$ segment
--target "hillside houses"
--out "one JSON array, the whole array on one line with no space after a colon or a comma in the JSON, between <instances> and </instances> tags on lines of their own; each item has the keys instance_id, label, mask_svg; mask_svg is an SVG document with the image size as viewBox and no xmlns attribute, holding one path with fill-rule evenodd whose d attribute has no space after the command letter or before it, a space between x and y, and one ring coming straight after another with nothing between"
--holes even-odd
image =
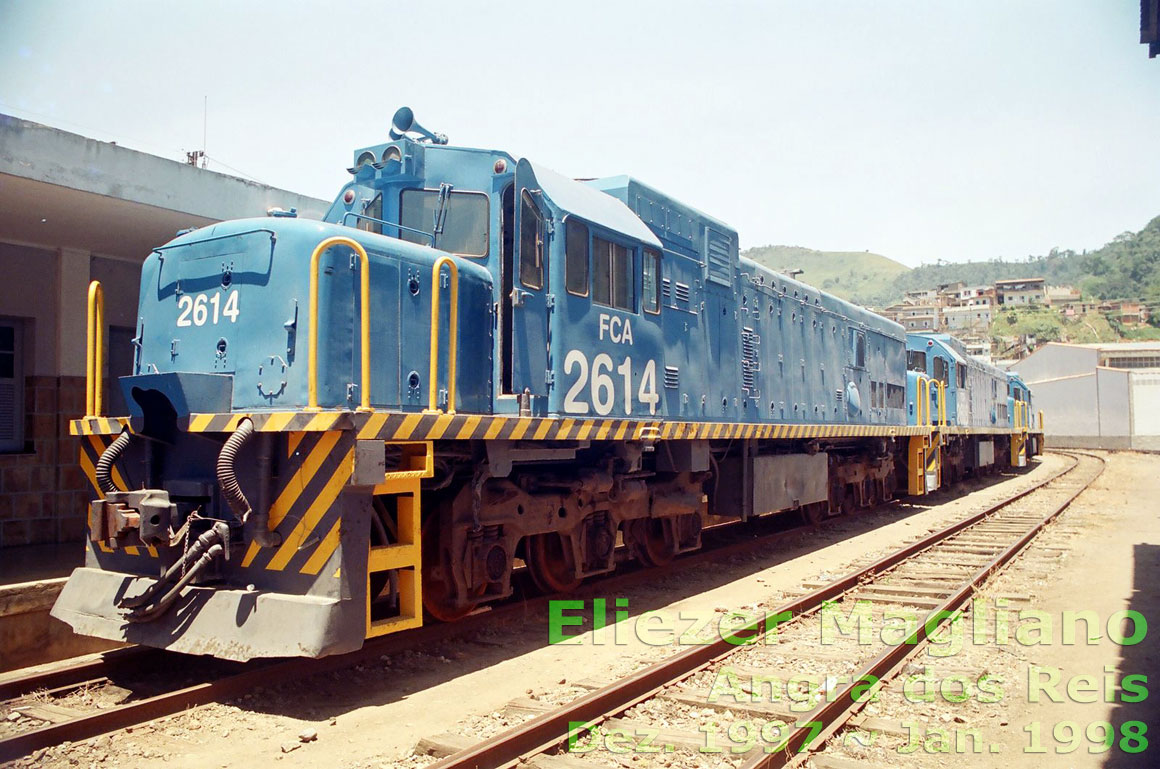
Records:
<instances>
[{"instance_id":1,"label":"hillside houses","mask_svg":"<svg viewBox=\"0 0 1160 769\"><path fill-rule=\"evenodd\" d=\"M992 285L968 285L961 281L932 288L905 292L903 301L885 308L883 314L901 324L908 331L939 331L952 333L966 343L980 350L991 350L991 325L1003 310L1055 308L1063 318L1076 319L1095 314L1122 326L1134 327L1148 323L1149 311L1145 303L1135 300L1085 301L1077 288L1068 285L1048 286L1044 278L999 279ZM1007 339L995 353L1003 357L1020 358L1036 346L1034 338Z\"/></svg>"},{"instance_id":2,"label":"hillside houses","mask_svg":"<svg viewBox=\"0 0 1160 769\"><path fill-rule=\"evenodd\" d=\"M1147 323L1150 312L1144 303L1136 300L1084 301L1079 290L1072 286L1048 286L1043 278L997 280L993 285L969 286L962 282L941 285L936 288L905 292L903 301L885 308L882 312L911 331L936 330L985 333L1001 309L1044 306L1057 308L1065 318L1097 313L1123 325L1134 326Z\"/></svg>"}]
</instances>

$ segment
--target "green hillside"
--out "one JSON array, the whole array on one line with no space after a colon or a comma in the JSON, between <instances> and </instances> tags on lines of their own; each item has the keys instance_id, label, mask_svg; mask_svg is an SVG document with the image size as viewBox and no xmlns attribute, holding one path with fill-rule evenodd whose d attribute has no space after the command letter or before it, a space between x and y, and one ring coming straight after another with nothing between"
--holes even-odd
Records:
<instances>
[{"instance_id":1,"label":"green hillside","mask_svg":"<svg viewBox=\"0 0 1160 769\"><path fill-rule=\"evenodd\" d=\"M1016 260L995 259L991 261L930 264L911 269L885 256L868 252L828 252L790 246L764 246L749 249L742 254L774 270L802 269L801 280L846 299L870 306L883 307L901 300L905 291L935 288L939 285L962 281L970 285L989 285L1000 279L1044 277L1049 285L1071 285L1080 288L1086 299L1142 298L1155 308L1160 309L1160 217L1156 217L1138 232L1124 232L1099 249L1085 253L1055 249L1048 254Z\"/></svg>"},{"instance_id":2,"label":"green hillside","mask_svg":"<svg viewBox=\"0 0 1160 769\"><path fill-rule=\"evenodd\" d=\"M889 303L897 292L894 285L900 276L911 271L906 266L881 255L868 252L842 252L820 251L794 246L764 246L747 249L743 255L771 269L781 272L798 268L805 272L797 276L799 280L848 300L867 305L883 305Z\"/></svg>"}]
</instances>

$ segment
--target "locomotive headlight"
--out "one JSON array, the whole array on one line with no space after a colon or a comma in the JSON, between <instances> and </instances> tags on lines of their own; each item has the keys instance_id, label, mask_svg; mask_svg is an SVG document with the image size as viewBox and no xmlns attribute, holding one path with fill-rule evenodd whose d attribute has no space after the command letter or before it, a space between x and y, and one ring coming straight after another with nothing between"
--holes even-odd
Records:
<instances>
[{"instance_id":1,"label":"locomotive headlight","mask_svg":"<svg viewBox=\"0 0 1160 769\"><path fill-rule=\"evenodd\" d=\"M347 189L343 196L343 200L346 205L350 205L354 202L356 195L354 189Z\"/></svg>"}]
</instances>

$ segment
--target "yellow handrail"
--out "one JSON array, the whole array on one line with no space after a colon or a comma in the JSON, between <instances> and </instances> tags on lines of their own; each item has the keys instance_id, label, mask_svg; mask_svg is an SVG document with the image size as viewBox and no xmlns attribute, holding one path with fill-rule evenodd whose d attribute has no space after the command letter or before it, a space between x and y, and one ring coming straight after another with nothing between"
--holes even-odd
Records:
<instances>
[{"instance_id":1,"label":"yellow handrail","mask_svg":"<svg viewBox=\"0 0 1160 769\"><path fill-rule=\"evenodd\" d=\"M940 380L933 380L936 386L935 389L938 399L938 426L945 427L947 423L946 418L946 400L945 396L946 390L946 384Z\"/></svg>"},{"instance_id":2,"label":"yellow handrail","mask_svg":"<svg viewBox=\"0 0 1160 769\"><path fill-rule=\"evenodd\" d=\"M103 408L104 338L104 313L103 290L99 281L94 280L89 283L87 309L86 368L86 394L85 417L100 416Z\"/></svg>"},{"instance_id":3,"label":"yellow handrail","mask_svg":"<svg viewBox=\"0 0 1160 769\"><path fill-rule=\"evenodd\" d=\"M1030 428L1030 414L1027 403L1021 400L1014 400L1014 413L1013 428L1021 430L1025 430Z\"/></svg>"},{"instance_id":4,"label":"yellow handrail","mask_svg":"<svg viewBox=\"0 0 1160 769\"><path fill-rule=\"evenodd\" d=\"M441 269L444 264L448 265L450 273L450 295L448 389L448 414L455 414L455 406L457 366L458 304L458 269L453 259L448 256L443 256L435 261L432 270L432 292L430 323L429 403L427 412L437 412L437 385L439 341L439 314L441 289L440 276Z\"/></svg>"},{"instance_id":5,"label":"yellow handrail","mask_svg":"<svg viewBox=\"0 0 1160 769\"><path fill-rule=\"evenodd\" d=\"M1039 430L1041 433L1044 429L1044 416L1042 410L1038 410L1037 415L1038 413L1038 424Z\"/></svg>"},{"instance_id":6,"label":"yellow handrail","mask_svg":"<svg viewBox=\"0 0 1160 769\"><path fill-rule=\"evenodd\" d=\"M308 361L308 411L318 411L317 372L318 300L318 276L321 253L336 245L347 246L356 252L360 259L360 337L361 359L360 404L357 411L370 411L370 390L371 386L370 367L370 292L369 257L362 245L348 237L334 236L321 241L311 254L310 275Z\"/></svg>"},{"instance_id":7,"label":"yellow handrail","mask_svg":"<svg viewBox=\"0 0 1160 769\"><path fill-rule=\"evenodd\" d=\"M917 377L917 385L918 389L917 398L917 405L916 424L921 425L930 426L930 389L931 379L921 375Z\"/></svg>"}]
</instances>

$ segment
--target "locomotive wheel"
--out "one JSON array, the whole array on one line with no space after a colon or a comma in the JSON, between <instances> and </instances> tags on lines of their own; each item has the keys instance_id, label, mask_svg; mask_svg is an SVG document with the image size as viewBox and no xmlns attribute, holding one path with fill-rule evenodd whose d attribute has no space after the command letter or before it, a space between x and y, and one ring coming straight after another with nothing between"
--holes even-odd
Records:
<instances>
[{"instance_id":1,"label":"locomotive wheel","mask_svg":"<svg viewBox=\"0 0 1160 769\"><path fill-rule=\"evenodd\" d=\"M807 504L802 506L800 512L803 523L807 525L817 526L828 516L829 506L828 500L823 502Z\"/></svg>"},{"instance_id":2,"label":"locomotive wheel","mask_svg":"<svg viewBox=\"0 0 1160 769\"><path fill-rule=\"evenodd\" d=\"M882 487L881 494L883 501L889 501L893 499L895 495L895 481L893 475L888 475L882 479L881 484Z\"/></svg>"},{"instance_id":3,"label":"locomotive wheel","mask_svg":"<svg viewBox=\"0 0 1160 769\"><path fill-rule=\"evenodd\" d=\"M665 538L665 523L660 519L641 518L632 520L628 524L629 533L631 542L630 547L635 557L646 566L660 566L670 563L675 557L674 547Z\"/></svg>"},{"instance_id":4,"label":"locomotive wheel","mask_svg":"<svg viewBox=\"0 0 1160 769\"><path fill-rule=\"evenodd\" d=\"M571 592L580 586L582 579L575 574L575 560L571 548L562 536L555 531L529 536L525 543L524 554L529 573L534 583L539 590L546 594Z\"/></svg>"},{"instance_id":5,"label":"locomotive wheel","mask_svg":"<svg viewBox=\"0 0 1160 769\"><path fill-rule=\"evenodd\" d=\"M856 488L854 484L847 484L844 489L844 492L842 496L840 509L842 515L849 515L855 512L857 505L857 500L856 496L857 492Z\"/></svg>"},{"instance_id":6,"label":"locomotive wheel","mask_svg":"<svg viewBox=\"0 0 1160 769\"><path fill-rule=\"evenodd\" d=\"M454 585L448 573L448 566L442 559L442 551L439 545L439 534L435 522L438 516L433 516L424 523L422 530L422 581L423 607L430 617L443 622L453 622L471 613L478 606L476 602L459 605L455 603Z\"/></svg>"}]
</instances>

